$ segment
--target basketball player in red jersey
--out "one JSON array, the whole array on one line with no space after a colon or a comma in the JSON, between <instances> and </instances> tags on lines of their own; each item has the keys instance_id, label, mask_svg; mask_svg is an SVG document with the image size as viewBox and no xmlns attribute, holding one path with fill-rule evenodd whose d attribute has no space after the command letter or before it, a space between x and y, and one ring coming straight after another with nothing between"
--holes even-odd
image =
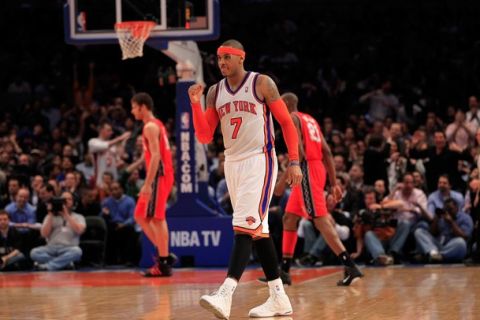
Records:
<instances>
[{"instance_id":1,"label":"basketball player in red jersey","mask_svg":"<svg viewBox=\"0 0 480 320\"><path fill-rule=\"evenodd\" d=\"M273 80L267 76L252 72L247 72L244 68L245 52L242 45L237 40L230 40L223 43L217 50L218 65L224 78L209 89L206 100L207 110L203 113L200 102L204 87L198 84L189 87L189 94L193 112L193 119L196 137L202 143L211 143L216 126L220 123L225 147L225 176L234 212L232 221L235 237L228 269L227 278L214 294L201 296L200 304L220 319L229 319L233 294L248 262L253 244L256 248L264 272L268 283L270 296L264 304L250 310L249 317L268 317L293 314L289 299L284 290L279 274L277 258L272 240L269 236L268 223L268 209L278 169L276 156L273 143L274 132L272 114L280 124L288 149L290 163L287 172L287 182L293 185L300 184L302 176L298 160L298 136L293 122Z\"/></svg>"},{"instance_id":2,"label":"basketball player in red jersey","mask_svg":"<svg viewBox=\"0 0 480 320\"><path fill-rule=\"evenodd\" d=\"M285 209L286 213L283 218L283 232L282 251L283 255L281 276L284 283L291 283L289 271L297 239L297 229L299 220L303 217L313 219L314 224L330 247L345 267L344 278L336 283L340 286L348 286L363 275L351 259L335 229L333 221L327 210L324 193L327 172L332 194L336 202L340 201L342 197L342 189L336 180L336 174L330 149L323 136L316 120L308 114L297 112L298 98L294 93L286 93L282 96L297 128L299 139L302 143L299 144L299 155L303 176L302 185L293 187Z\"/></svg>"},{"instance_id":3,"label":"basketball player in red jersey","mask_svg":"<svg viewBox=\"0 0 480 320\"><path fill-rule=\"evenodd\" d=\"M169 238L168 231L168 226L166 220L166 203L174 182L174 176L171 153L165 127L159 119L155 118L152 112L153 108L153 101L149 94L141 92L134 95L131 100L132 112L136 120L141 120L144 124L142 135L147 174L144 184L140 191L139 196L135 210L135 218L148 238L156 247L158 251L158 255L155 265L145 272L144 276L149 277L172 276L172 265L175 261L174 255L170 256L168 242Z\"/></svg>"}]
</instances>

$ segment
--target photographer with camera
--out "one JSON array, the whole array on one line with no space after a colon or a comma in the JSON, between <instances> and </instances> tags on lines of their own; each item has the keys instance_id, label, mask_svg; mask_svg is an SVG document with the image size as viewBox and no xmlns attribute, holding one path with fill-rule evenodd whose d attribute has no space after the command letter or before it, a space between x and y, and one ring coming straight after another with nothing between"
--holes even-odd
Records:
<instances>
[{"instance_id":1,"label":"photographer with camera","mask_svg":"<svg viewBox=\"0 0 480 320\"><path fill-rule=\"evenodd\" d=\"M433 218L433 213L427 210L427 197L423 191L414 187L414 179L412 173L407 173L403 176L402 183L397 183L397 187L388 198L383 200L382 204L388 203L389 207L396 209L393 217L397 222L395 235L390 248L390 254L398 260L403 256L403 248L410 234L413 236L413 232L418 228L429 229L429 223Z\"/></svg>"},{"instance_id":2,"label":"photographer with camera","mask_svg":"<svg viewBox=\"0 0 480 320\"><path fill-rule=\"evenodd\" d=\"M80 235L85 231L86 225L84 217L79 214L72 212L74 204L74 196L69 192L64 192L60 198L54 197L48 205L48 213L43 222L41 229L41 234L46 240L48 245L35 248L30 252L31 259L35 262L37 270L44 271L50 271L59 270L71 265L74 262L80 260L82 255L82 251L79 246Z\"/></svg>"},{"instance_id":3,"label":"photographer with camera","mask_svg":"<svg viewBox=\"0 0 480 320\"><path fill-rule=\"evenodd\" d=\"M396 232L395 225L392 220L392 214L394 210L389 203L395 203L387 201L381 205L377 202L375 189L369 188L364 191L365 209L361 209L355 219L355 224L353 229L356 240L356 252L352 253L351 257L355 259L361 256L364 246L367 248L368 253L372 256L374 264L383 265L391 265L394 261L392 256L386 254L386 248L392 248L394 245L394 236Z\"/></svg>"},{"instance_id":4,"label":"photographer with camera","mask_svg":"<svg viewBox=\"0 0 480 320\"><path fill-rule=\"evenodd\" d=\"M439 176L437 184L437 190L430 194L428 198L428 211L434 213L439 207L440 209L444 207L444 199L451 198L457 202L458 208L464 208L464 199L463 195L459 192L452 190L449 177L447 174L444 174Z\"/></svg>"},{"instance_id":5,"label":"photographer with camera","mask_svg":"<svg viewBox=\"0 0 480 320\"><path fill-rule=\"evenodd\" d=\"M444 200L444 209L436 209L434 217L429 231L420 227L414 233L417 245L421 253L427 257L430 262L455 261L460 261L465 258L467 251L467 239L471 236L473 229L473 223L471 217L467 214L459 210L457 202L452 197Z\"/></svg>"}]
</instances>

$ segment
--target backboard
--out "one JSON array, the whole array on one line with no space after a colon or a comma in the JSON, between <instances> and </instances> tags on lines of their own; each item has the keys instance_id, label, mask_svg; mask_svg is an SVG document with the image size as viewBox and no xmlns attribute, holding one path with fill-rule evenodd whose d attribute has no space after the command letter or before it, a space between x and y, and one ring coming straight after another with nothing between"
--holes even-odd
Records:
<instances>
[{"instance_id":1,"label":"backboard","mask_svg":"<svg viewBox=\"0 0 480 320\"><path fill-rule=\"evenodd\" d=\"M65 41L70 44L84 44L119 43L114 28L115 23L127 21L153 21L157 24L151 32L148 42L182 40L191 40L195 41L210 40L218 38L220 29L219 18L219 0L95 0L67 0L64 6L64 19Z\"/></svg>"}]
</instances>

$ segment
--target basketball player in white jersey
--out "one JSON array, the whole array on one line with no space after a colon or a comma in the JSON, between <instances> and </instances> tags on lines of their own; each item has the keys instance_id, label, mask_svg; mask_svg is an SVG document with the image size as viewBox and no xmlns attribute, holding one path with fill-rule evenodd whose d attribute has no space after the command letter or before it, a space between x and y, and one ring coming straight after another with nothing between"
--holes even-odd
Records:
<instances>
[{"instance_id":1,"label":"basketball player in white jersey","mask_svg":"<svg viewBox=\"0 0 480 320\"><path fill-rule=\"evenodd\" d=\"M258 255L268 283L270 295L267 302L249 311L249 317L267 317L292 314L292 308L289 299L284 290L279 274L278 263L273 243L269 236L268 223L268 210L277 174L277 162L274 146L274 135L272 114L280 124L288 149L290 163L287 174L287 181L292 185L298 185L302 179L298 158L298 138L295 126L274 82L267 76L252 72L247 72L244 68L245 52L242 45L237 40L228 40L217 49L218 64L222 74L225 78L210 88L207 95L207 110L203 113L200 102L204 87L198 84L191 86L189 90L196 136L200 142L206 144L212 141L215 129L220 121L225 147L225 176L234 211L232 224L235 232L235 239L226 280L214 294L201 296L200 304L220 319L229 319L233 293L249 260L252 244L255 244Z\"/></svg>"},{"instance_id":2,"label":"basketball player in white jersey","mask_svg":"<svg viewBox=\"0 0 480 320\"><path fill-rule=\"evenodd\" d=\"M110 139L113 133L112 126L109 122L103 122L99 128L99 135L97 138L93 138L88 141L89 152L94 156L94 171L97 188L102 186L103 173L108 172L112 173L115 180L118 178L117 167L117 162L119 157L117 145L130 137L131 132L126 132L119 136L111 140Z\"/></svg>"}]
</instances>

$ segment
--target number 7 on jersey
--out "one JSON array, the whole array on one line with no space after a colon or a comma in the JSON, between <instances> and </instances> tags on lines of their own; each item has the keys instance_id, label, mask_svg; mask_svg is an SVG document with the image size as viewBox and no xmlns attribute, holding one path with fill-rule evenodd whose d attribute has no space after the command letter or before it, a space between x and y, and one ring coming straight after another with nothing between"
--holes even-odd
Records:
<instances>
[{"instance_id":1,"label":"number 7 on jersey","mask_svg":"<svg viewBox=\"0 0 480 320\"><path fill-rule=\"evenodd\" d=\"M232 139L236 139L238 134L238 132L241 126L242 122L242 117L237 117L235 118L231 118L230 120L230 124L235 127L232 134Z\"/></svg>"}]
</instances>

